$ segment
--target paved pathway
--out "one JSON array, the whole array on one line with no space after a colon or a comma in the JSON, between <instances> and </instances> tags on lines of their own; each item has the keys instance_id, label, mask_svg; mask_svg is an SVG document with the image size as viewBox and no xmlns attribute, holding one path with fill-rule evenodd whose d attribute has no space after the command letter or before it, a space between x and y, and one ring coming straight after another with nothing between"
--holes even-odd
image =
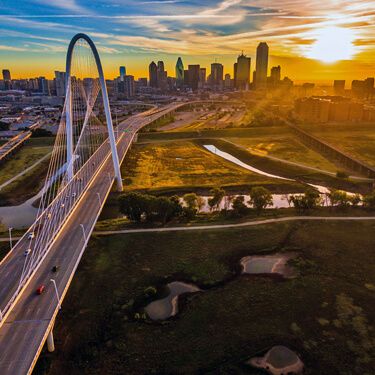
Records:
<instances>
[{"instance_id":1,"label":"paved pathway","mask_svg":"<svg viewBox=\"0 0 375 375\"><path fill-rule=\"evenodd\" d=\"M262 225L274 223L294 221L371 221L375 220L375 216L360 216L356 217L352 216L339 216L335 217L333 216L329 217L319 216L292 216L290 217L286 217L270 219L246 221L246 222L226 224L207 225L195 226L167 227L159 228L152 228L130 229L106 231L95 231L94 235L111 235L116 234L137 233L158 232L181 231L207 230L218 229L242 227Z\"/></svg>"}]
</instances>

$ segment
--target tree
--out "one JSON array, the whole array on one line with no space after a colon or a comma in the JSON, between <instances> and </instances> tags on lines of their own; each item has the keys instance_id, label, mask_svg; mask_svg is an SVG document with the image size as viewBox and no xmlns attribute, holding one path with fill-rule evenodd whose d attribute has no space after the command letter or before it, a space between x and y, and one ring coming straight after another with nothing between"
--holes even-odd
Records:
<instances>
[{"instance_id":1,"label":"tree","mask_svg":"<svg viewBox=\"0 0 375 375\"><path fill-rule=\"evenodd\" d=\"M320 195L318 191L314 189L307 189L303 195L294 195L290 197L291 201L296 209L301 210L306 210L315 208L321 203L321 199Z\"/></svg>"},{"instance_id":2,"label":"tree","mask_svg":"<svg viewBox=\"0 0 375 375\"><path fill-rule=\"evenodd\" d=\"M331 206L335 206L343 208L348 207L350 204L350 198L346 192L345 191L335 190L331 190L329 194L328 195L329 198L331 203Z\"/></svg>"},{"instance_id":3,"label":"tree","mask_svg":"<svg viewBox=\"0 0 375 375\"><path fill-rule=\"evenodd\" d=\"M259 186L261 187L253 187L250 191L250 198L249 203L255 208L258 213L258 214L264 209L269 206L273 206L273 200L271 192L267 189L263 187Z\"/></svg>"},{"instance_id":4,"label":"tree","mask_svg":"<svg viewBox=\"0 0 375 375\"><path fill-rule=\"evenodd\" d=\"M210 207L211 211L212 211L215 207L217 211L225 195L225 190L224 190L220 188L213 188L210 192L212 196L212 197L208 199L208 203Z\"/></svg>"},{"instance_id":5,"label":"tree","mask_svg":"<svg viewBox=\"0 0 375 375\"><path fill-rule=\"evenodd\" d=\"M119 208L122 213L127 216L129 220L139 222L141 222L143 218L147 219L150 214L151 202L152 198L148 195L135 192L125 194L121 195L118 200L119 202Z\"/></svg>"},{"instance_id":6,"label":"tree","mask_svg":"<svg viewBox=\"0 0 375 375\"><path fill-rule=\"evenodd\" d=\"M192 210L197 210L198 206L198 198L197 194L193 193L188 193L183 196L183 199L187 207Z\"/></svg>"},{"instance_id":7,"label":"tree","mask_svg":"<svg viewBox=\"0 0 375 375\"><path fill-rule=\"evenodd\" d=\"M248 209L248 208L244 202L245 202L245 197L241 195L234 198L232 205L233 212L235 216L241 216L245 215Z\"/></svg>"},{"instance_id":8,"label":"tree","mask_svg":"<svg viewBox=\"0 0 375 375\"><path fill-rule=\"evenodd\" d=\"M152 217L149 219L154 219L155 218L160 221L164 224L180 214L181 210L181 206L179 202L174 199L174 197L170 198L162 196L163 197L158 197L153 200L152 205Z\"/></svg>"},{"instance_id":9,"label":"tree","mask_svg":"<svg viewBox=\"0 0 375 375\"><path fill-rule=\"evenodd\" d=\"M369 194L364 196L363 201L363 203L364 207L372 209L375 209L375 191Z\"/></svg>"}]
</instances>

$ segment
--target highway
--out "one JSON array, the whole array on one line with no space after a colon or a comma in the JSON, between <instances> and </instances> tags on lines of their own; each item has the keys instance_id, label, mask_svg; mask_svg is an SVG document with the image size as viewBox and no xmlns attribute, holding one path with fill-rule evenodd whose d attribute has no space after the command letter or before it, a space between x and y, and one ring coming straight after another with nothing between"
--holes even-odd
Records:
<instances>
[{"instance_id":1,"label":"highway","mask_svg":"<svg viewBox=\"0 0 375 375\"><path fill-rule=\"evenodd\" d=\"M18 134L2 146L0 148L0 162L17 149L27 140L31 137L32 133L30 130L26 130L19 134ZM30 125L30 129L35 129L39 127L39 123L37 123L31 126Z\"/></svg>"},{"instance_id":2,"label":"highway","mask_svg":"<svg viewBox=\"0 0 375 375\"><path fill-rule=\"evenodd\" d=\"M0 375L16 375L31 374L38 357L59 310L58 299L51 278L55 280L59 297L62 302L78 266L96 222L114 181L114 173L108 140L97 157L103 161L88 187L82 195L77 194L78 202L64 208L71 213L56 236L44 258L32 275L7 313L3 315L0 324ZM24 251L29 248L29 241L25 235L0 264L0 309L4 311L6 303L17 289L25 258ZM187 103L170 104L162 109L154 109L131 117L120 124L120 134L117 141L118 152L120 161L122 161L138 130L160 117L182 106ZM81 181L75 176L72 182L73 186L70 191L79 191ZM41 295L36 295L36 289L41 285L45 285L47 290ZM46 220L42 218L39 230L43 230ZM56 265L60 267L55 274L51 269ZM61 204L59 200L55 204Z\"/></svg>"}]
</instances>

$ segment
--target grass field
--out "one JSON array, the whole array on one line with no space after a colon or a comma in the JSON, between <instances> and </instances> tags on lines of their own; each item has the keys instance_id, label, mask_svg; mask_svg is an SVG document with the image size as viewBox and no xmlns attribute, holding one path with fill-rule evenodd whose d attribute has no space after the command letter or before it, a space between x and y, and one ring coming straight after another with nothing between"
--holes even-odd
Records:
<instances>
[{"instance_id":1,"label":"grass field","mask_svg":"<svg viewBox=\"0 0 375 375\"><path fill-rule=\"evenodd\" d=\"M267 186L271 189L283 192L301 191L301 184L265 177L246 170L216 156L191 141L171 142L163 144L144 144L134 145L122 166L122 171L125 184L125 191L134 190L171 190L180 189L187 191L205 189L216 186L235 187L258 185Z\"/></svg>"},{"instance_id":2,"label":"grass field","mask_svg":"<svg viewBox=\"0 0 375 375\"><path fill-rule=\"evenodd\" d=\"M303 126L304 129L317 136L321 139L349 154L356 158L365 162L371 166L375 167L375 124L367 125L359 124L330 124L325 126L315 126L311 125L307 126Z\"/></svg>"},{"instance_id":3,"label":"grass field","mask_svg":"<svg viewBox=\"0 0 375 375\"><path fill-rule=\"evenodd\" d=\"M336 172L339 168L331 162L318 153L308 148L304 145L291 133L286 133L284 134L269 134L269 136L241 138L228 138L228 140L241 146L245 146L248 151L263 156L270 156L296 163L300 163L307 166L317 168L331 172Z\"/></svg>"},{"instance_id":4,"label":"grass field","mask_svg":"<svg viewBox=\"0 0 375 375\"><path fill-rule=\"evenodd\" d=\"M261 374L243 365L247 359L276 344L286 345L298 352L306 364L306 375L373 374L375 355L374 327L375 279L375 224L363 222L353 223L309 223L305 222L239 229L189 232L127 234L92 239L76 275L55 326L56 353L41 355L35 374L62 375L141 374ZM131 307L149 286L160 286L171 280L192 281L206 290L182 299L179 315L162 325L133 320ZM296 279L283 281L262 277L238 276L238 261L244 256L254 254L266 254L292 250L299 255L295 264L300 274Z\"/></svg>"},{"instance_id":5,"label":"grass field","mask_svg":"<svg viewBox=\"0 0 375 375\"><path fill-rule=\"evenodd\" d=\"M22 148L21 148L12 155L0 166L0 184L4 183L11 178L24 170L36 162L52 150L53 138L30 138Z\"/></svg>"},{"instance_id":6,"label":"grass field","mask_svg":"<svg viewBox=\"0 0 375 375\"><path fill-rule=\"evenodd\" d=\"M47 158L34 168L10 184L0 191L0 206L21 204L38 193L43 186L49 163L49 158ZM54 138L31 138L28 144L23 147L19 152L15 154L0 167L1 174L1 181L4 182L10 178L21 172L26 168L34 163L52 150Z\"/></svg>"}]
</instances>

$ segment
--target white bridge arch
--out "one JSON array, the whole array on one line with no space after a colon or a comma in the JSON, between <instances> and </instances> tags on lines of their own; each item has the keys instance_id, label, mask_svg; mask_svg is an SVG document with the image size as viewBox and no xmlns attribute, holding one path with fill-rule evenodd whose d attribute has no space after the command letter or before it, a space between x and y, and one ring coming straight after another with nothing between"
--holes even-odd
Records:
<instances>
[{"instance_id":1,"label":"white bridge arch","mask_svg":"<svg viewBox=\"0 0 375 375\"><path fill-rule=\"evenodd\" d=\"M74 36L69 44L66 61L66 81L65 85L66 89L66 121L67 143L67 158L68 168L67 170L69 178L73 178L73 137L72 104L71 102L72 98L71 72L73 53L74 48L80 39L85 40L88 44L94 56L96 65L98 71L106 119L114 167L118 190L122 192L123 188L118 155L115 139L112 119L109 102L107 89L100 58L96 47L93 41L86 34L80 33ZM88 107L87 110L91 110Z\"/></svg>"}]
</instances>

